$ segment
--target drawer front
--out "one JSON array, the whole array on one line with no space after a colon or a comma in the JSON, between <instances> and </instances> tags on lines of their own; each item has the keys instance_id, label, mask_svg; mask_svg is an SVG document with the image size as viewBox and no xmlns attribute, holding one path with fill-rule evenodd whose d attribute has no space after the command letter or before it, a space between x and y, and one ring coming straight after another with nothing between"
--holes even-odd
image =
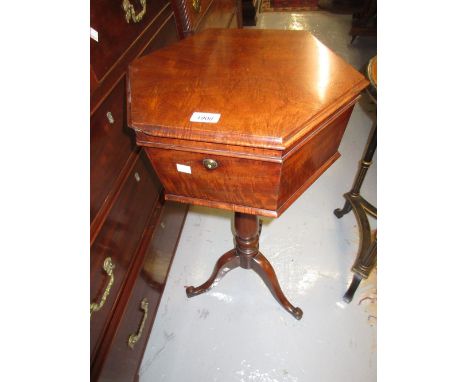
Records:
<instances>
[{"instance_id":1,"label":"drawer front","mask_svg":"<svg viewBox=\"0 0 468 382\"><path fill-rule=\"evenodd\" d=\"M127 161L129 160L131 153L137 150L134 140L134 135L130 128L127 127L126 120L126 108L125 81L121 80L110 95L103 103L95 113L91 119L90 144L90 173L91 221L93 221L102 204L106 199L111 191L115 186L115 182Z\"/></svg>"},{"instance_id":2,"label":"drawer front","mask_svg":"<svg viewBox=\"0 0 468 382\"><path fill-rule=\"evenodd\" d=\"M145 348L146 342L151 330L160 296L158 292L155 296L141 277L138 277L133 289L124 314L121 320L110 349L101 371L98 381L121 382L133 381L135 375L138 371L138 367Z\"/></svg>"},{"instance_id":3,"label":"drawer front","mask_svg":"<svg viewBox=\"0 0 468 382\"><path fill-rule=\"evenodd\" d=\"M168 194L196 198L210 201L228 203L269 210L275 210L277 195L279 190L280 164L271 162L212 155L181 151L155 148L145 148L152 163ZM214 169L207 169L203 163L204 159L214 159L218 166ZM177 165L189 166L191 173L180 172Z\"/></svg>"},{"instance_id":4,"label":"drawer front","mask_svg":"<svg viewBox=\"0 0 468 382\"><path fill-rule=\"evenodd\" d=\"M146 254L142 269L133 289L124 314L120 322L113 342L100 374L99 381L132 381L139 370L140 363L151 331L170 265L174 255L186 214L187 206L179 203L166 202L163 206L159 205L159 215L150 245ZM133 348L129 346L129 339L132 335ZM147 305L143 302L143 306L141 305L145 298Z\"/></svg>"},{"instance_id":5,"label":"drawer front","mask_svg":"<svg viewBox=\"0 0 468 382\"><path fill-rule=\"evenodd\" d=\"M123 382L133 381L138 369L141 358L143 354L147 339L150 333L160 296L159 292L153 292L140 276L136 282L133 289L124 314L121 320L110 349L102 368L100 375L96 381Z\"/></svg>"},{"instance_id":6,"label":"drawer front","mask_svg":"<svg viewBox=\"0 0 468 382\"><path fill-rule=\"evenodd\" d=\"M98 41L91 39L91 64L98 80L101 80L112 67L140 35L154 20L158 13L168 5L169 0L93 0L91 3L91 26L98 34ZM130 18L128 23L126 17L127 12L123 8L123 4L130 4L133 8L136 16L143 13L143 8L142 3L145 3L146 10L139 21Z\"/></svg>"},{"instance_id":7,"label":"drawer front","mask_svg":"<svg viewBox=\"0 0 468 382\"><path fill-rule=\"evenodd\" d=\"M105 223L91 248L91 302L99 305L103 297L107 294L105 301L100 310L93 313L91 317L91 355L93 355L97 345L100 341L103 331L112 312L117 298L147 222L152 208L161 189L161 185L155 176L147 159L142 151L138 160L130 173L116 202L112 208ZM113 266L112 277L103 269L103 263L109 258Z\"/></svg>"}]
</instances>

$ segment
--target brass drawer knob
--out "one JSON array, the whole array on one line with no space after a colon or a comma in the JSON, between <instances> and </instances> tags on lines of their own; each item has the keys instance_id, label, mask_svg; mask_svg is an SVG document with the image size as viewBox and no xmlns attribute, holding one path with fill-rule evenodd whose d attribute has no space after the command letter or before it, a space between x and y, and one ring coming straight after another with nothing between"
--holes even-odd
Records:
<instances>
[{"instance_id":1,"label":"brass drawer knob","mask_svg":"<svg viewBox=\"0 0 468 382\"><path fill-rule=\"evenodd\" d=\"M115 266L112 262L112 261L111 257L107 257L104 261L103 265L103 269L106 273L108 275L109 279L108 283L102 295L99 303L91 303L90 308L90 317L91 317L93 313L99 311L104 305L109 294L111 290L111 288L114 282L114 278L113 271L115 267Z\"/></svg>"},{"instance_id":2,"label":"brass drawer knob","mask_svg":"<svg viewBox=\"0 0 468 382\"><path fill-rule=\"evenodd\" d=\"M209 170L212 170L218 167L218 164L216 160L212 159L204 159L203 162L204 167Z\"/></svg>"},{"instance_id":3,"label":"brass drawer knob","mask_svg":"<svg viewBox=\"0 0 468 382\"><path fill-rule=\"evenodd\" d=\"M149 304L147 298L145 298L140 302L140 307L144 314L140 324L138 332L134 334L131 334L128 339L128 346L132 349L133 349L135 345L139 340L140 339L147 319L148 311Z\"/></svg>"},{"instance_id":4,"label":"brass drawer knob","mask_svg":"<svg viewBox=\"0 0 468 382\"><path fill-rule=\"evenodd\" d=\"M110 111L106 113L107 118L110 124L114 124L115 121L113 116L111 112Z\"/></svg>"}]
</instances>

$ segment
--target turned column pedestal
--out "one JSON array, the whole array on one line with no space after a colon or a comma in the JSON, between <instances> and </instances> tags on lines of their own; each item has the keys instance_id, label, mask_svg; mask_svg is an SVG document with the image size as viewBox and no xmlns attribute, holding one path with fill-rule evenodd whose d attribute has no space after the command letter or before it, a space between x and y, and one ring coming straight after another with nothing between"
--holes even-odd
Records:
<instances>
[{"instance_id":1,"label":"turned column pedestal","mask_svg":"<svg viewBox=\"0 0 468 382\"><path fill-rule=\"evenodd\" d=\"M235 248L227 252L219 258L209 279L204 283L197 287L190 286L186 288L186 293L188 297L193 297L206 292L217 284L226 273L238 267L254 270L263 280L268 287L275 298L282 306L298 320L302 318L303 313L301 309L292 305L285 296L282 291L273 267L263 254L259 250L259 244L260 226L258 216L236 212L234 224L235 226Z\"/></svg>"}]
</instances>

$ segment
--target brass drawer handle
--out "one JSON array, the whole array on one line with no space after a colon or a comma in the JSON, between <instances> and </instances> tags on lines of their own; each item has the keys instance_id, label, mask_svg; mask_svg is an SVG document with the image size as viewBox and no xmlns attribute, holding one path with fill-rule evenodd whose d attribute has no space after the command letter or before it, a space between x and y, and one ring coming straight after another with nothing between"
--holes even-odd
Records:
<instances>
[{"instance_id":1,"label":"brass drawer handle","mask_svg":"<svg viewBox=\"0 0 468 382\"><path fill-rule=\"evenodd\" d=\"M201 9L201 0L193 0L192 2L192 6L196 13L200 13Z\"/></svg>"},{"instance_id":2,"label":"brass drawer handle","mask_svg":"<svg viewBox=\"0 0 468 382\"><path fill-rule=\"evenodd\" d=\"M204 159L203 162L204 167L209 170L212 170L218 167L218 164L216 160L212 159Z\"/></svg>"},{"instance_id":3,"label":"brass drawer handle","mask_svg":"<svg viewBox=\"0 0 468 382\"><path fill-rule=\"evenodd\" d=\"M130 0L123 0L122 5L122 7L125 12L125 18L127 23L130 23L130 19L135 23L137 23L141 21L146 12L146 0L140 0L140 3L142 7L142 9L137 15L134 8L134 7L130 2Z\"/></svg>"},{"instance_id":4,"label":"brass drawer handle","mask_svg":"<svg viewBox=\"0 0 468 382\"><path fill-rule=\"evenodd\" d=\"M91 317L93 313L99 311L104 305L109 294L114 281L113 268L114 270L115 266L112 262L112 261L111 257L107 257L104 261L103 265L103 269L109 277L109 280L104 292L101 297L99 304L95 303L91 303L90 308L90 317Z\"/></svg>"},{"instance_id":5,"label":"brass drawer handle","mask_svg":"<svg viewBox=\"0 0 468 382\"><path fill-rule=\"evenodd\" d=\"M148 308L149 304L147 298L145 297L141 302L140 306L144 313L144 315L139 328L138 332L134 334L131 334L128 339L128 346L132 349L133 349L135 345L139 340L141 336L142 332L144 328L148 313Z\"/></svg>"}]
</instances>

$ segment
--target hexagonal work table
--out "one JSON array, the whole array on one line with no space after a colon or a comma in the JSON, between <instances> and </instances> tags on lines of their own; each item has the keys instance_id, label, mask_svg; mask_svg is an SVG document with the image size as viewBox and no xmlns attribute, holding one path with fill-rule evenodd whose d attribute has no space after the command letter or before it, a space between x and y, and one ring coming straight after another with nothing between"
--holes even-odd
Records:
<instances>
[{"instance_id":1,"label":"hexagonal work table","mask_svg":"<svg viewBox=\"0 0 468 382\"><path fill-rule=\"evenodd\" d=\"M306 31L240 30L210 29L134 61L129 68L127 87L128 97L128 125L136 131L137 144L143 146L164 187L167 200L225 209L235 212L235 248L220 257L210 278L200 286L186 288L187 297L191 297L205 292L216 284L224 274L237 267L252 269L261 276L279 303L298 320L302 317L301 309L293 306L283 294L272 266L259 250L260 226L258 216L279 217L340 155L337 150L356 101L368 82L362 75Z\"/></svg>"}]
</instances>

